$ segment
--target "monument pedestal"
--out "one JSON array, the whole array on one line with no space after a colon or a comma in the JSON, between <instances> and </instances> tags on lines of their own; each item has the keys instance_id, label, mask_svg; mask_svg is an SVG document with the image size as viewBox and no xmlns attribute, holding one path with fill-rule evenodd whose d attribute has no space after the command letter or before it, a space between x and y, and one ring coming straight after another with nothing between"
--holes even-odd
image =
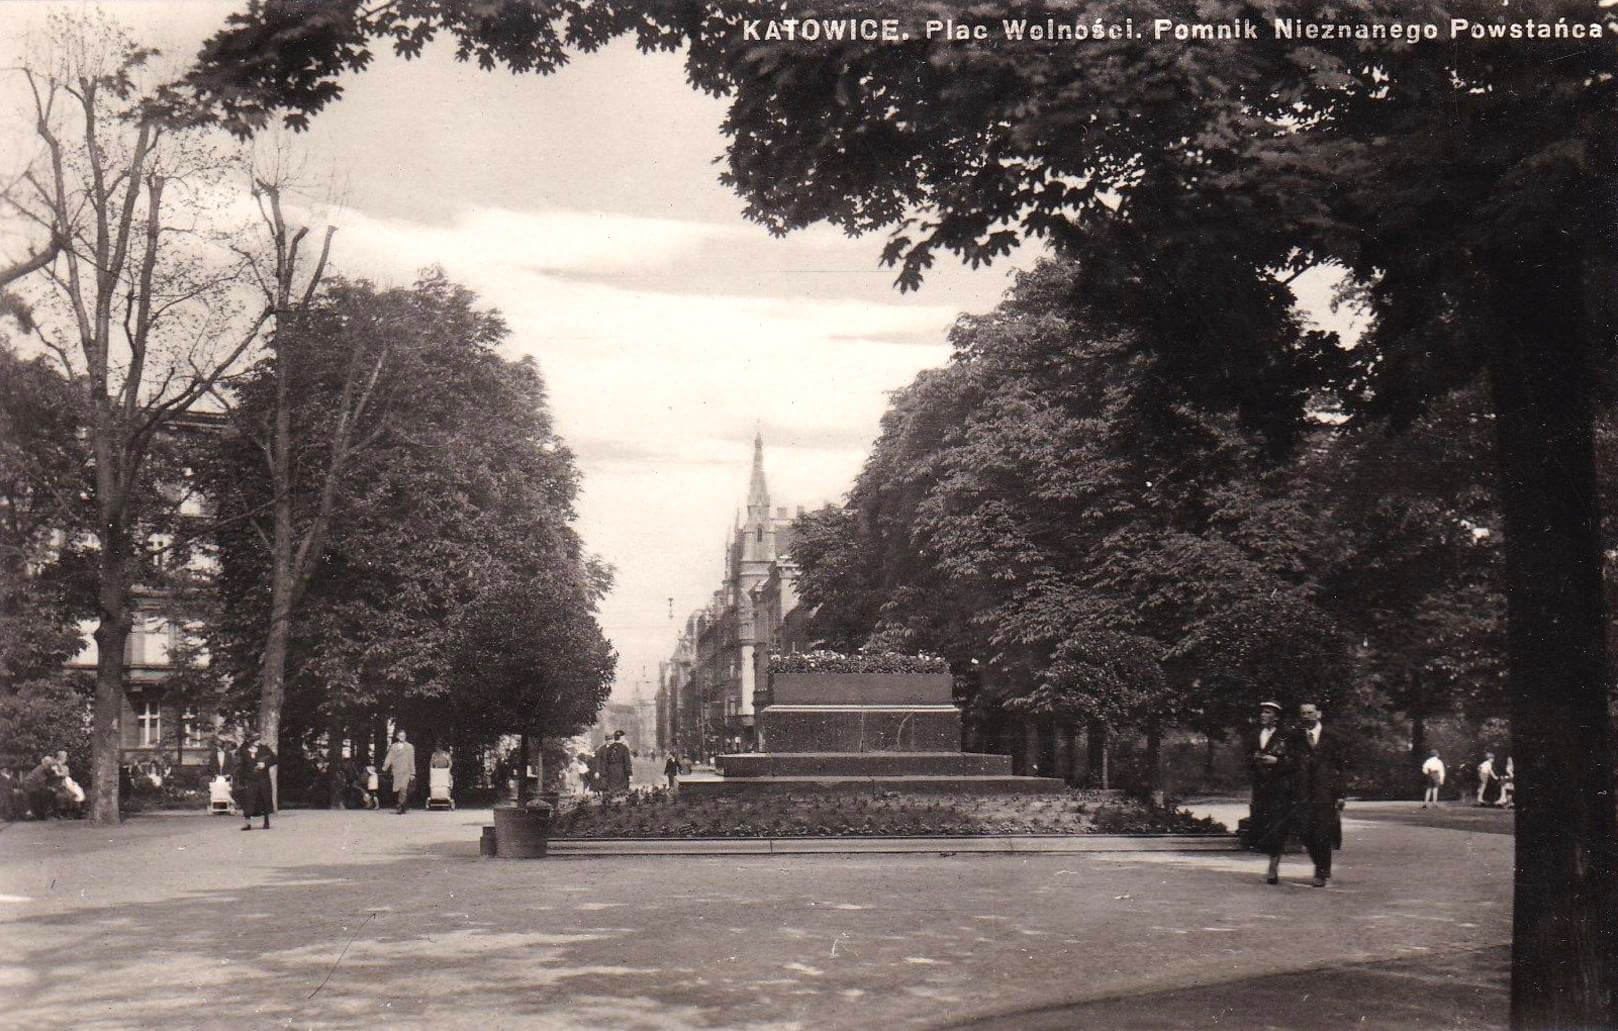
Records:
<instances>
[{"instance_id":1,"label":"monument pedestal","mask_svg":"<svg viewBox=\"0 0 1618 1031\"><path fill-rule=\"evenodd\" d=\"M715 760L721 779L683 783L680 791L702 796L799 791L899 790L908 792L1043 793L1062 791L1064 784L1057 779L1013 776L1010 756L961 752L961 716L952 699L952 678L946 673L772 673L768 697L756 719L765 752L721 755Z\"/></svg>"}]
</instances>

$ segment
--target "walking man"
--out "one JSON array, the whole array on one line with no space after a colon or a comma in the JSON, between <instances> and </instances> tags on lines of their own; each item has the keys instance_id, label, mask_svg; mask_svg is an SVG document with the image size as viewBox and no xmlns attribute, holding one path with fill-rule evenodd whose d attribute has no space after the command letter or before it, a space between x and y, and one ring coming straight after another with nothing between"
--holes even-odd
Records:
<instances>
[{"instance_id":1,"label":"walking man","mask_svg":"<svg viewBox=\"0 0 1618 1031\"><path fill-rule=\"evenodd\" d=\"M1446 770L1438 752L1435 748L1420 769L1426 781L1423 805L1425 809L1430 803L1436 805L1439 800L1439 792L1445 781Z\"/></svg>"},{"instance_id":2,"label":"walking man","mask_svg":"<svg viewBox=\"0 0 1618 1031\"><path fill-rule=\"evenodd\" d=\"M1279 866L1288 833L1289 817L1293 804L1292 773L1292 756L1285 733L1279 728L1280 703L1265 700L1259 706L1259 727L1249 759L1252 793L1248 826L1250 846L1266 853L1270 859L1265 883L1279 884Z\"/></svg>"},{"instance_id":3,"label":"walking man","mask_svg":"<svg viewBox=\"0 0 1618 1031\"><path fill-rule=\"evenodd\" d=\"M1333 846L1340 838L1340 815L1344 802L1342 770L1342 748L1338 738L1323 726L1319 707L1313 703L1302 703L1299 708L1300 727L1294 739L1294 748L1297 758L1295 781L1296 814L1299 818L1301 835L1314 865L1313 887L1325 887L1331 876Z\"/></svg>"},{"instance_id":4,"label":"walking man","mask_svg":"<svg viewBox=\"0 0 1618 1031\"><path fill-rule=\"evenodd\" d=\"M395 741L390 747L383 764L383 773L391 773L393 789L396 797L396 812L401 815L407 812L409 790L415 774L415 758L413 745L408 742L406 731L401 729L396 732Z\"/></svg>"}]
</instances>

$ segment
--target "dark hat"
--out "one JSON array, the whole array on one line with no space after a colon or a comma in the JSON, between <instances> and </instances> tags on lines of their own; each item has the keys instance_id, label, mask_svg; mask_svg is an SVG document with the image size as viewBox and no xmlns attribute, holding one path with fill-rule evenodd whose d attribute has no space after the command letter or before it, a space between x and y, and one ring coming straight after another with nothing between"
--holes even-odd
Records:
<instances>
[{"instance_id":1,"label":"dark hat","mask_svg":"<svg viewBox=\"0 0 1618 1031\"><path fill-rule=\"evenodd\" d=\"M613 734L614 739L622 738L626 733L622 730L616 730Z\"/></svg>"},{"instance_id":2,"label":"dark hat","mask_svg":"<svg viewBox=\"0 0 1618 1031\"><path fill-rule=\"evenodd\" d=\"M1259 708L1264 709L1272 709L1278 712L1282 710L1282 706L1278 703L1274 701L1264 701L1260 703Z\"/></svg>"}]
</instances>

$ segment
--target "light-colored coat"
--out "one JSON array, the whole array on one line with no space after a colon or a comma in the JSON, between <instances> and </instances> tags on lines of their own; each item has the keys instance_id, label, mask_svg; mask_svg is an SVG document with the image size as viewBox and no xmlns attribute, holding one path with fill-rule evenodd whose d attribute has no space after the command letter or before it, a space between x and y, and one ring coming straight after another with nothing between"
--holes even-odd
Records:
<instances>
[{"instance_id":1,"label":"light-colored coat","mask_svg":"<svg viewBox=\"0 0 1618 1031\"><path fill-rule=\"evenodd\" d=\"M383 763L382 772L391 774L395 785L401 785L413 780L416 768L414 746L407 741L401 742L397 741L391 745Z\"/></svg>"}]
</instances>

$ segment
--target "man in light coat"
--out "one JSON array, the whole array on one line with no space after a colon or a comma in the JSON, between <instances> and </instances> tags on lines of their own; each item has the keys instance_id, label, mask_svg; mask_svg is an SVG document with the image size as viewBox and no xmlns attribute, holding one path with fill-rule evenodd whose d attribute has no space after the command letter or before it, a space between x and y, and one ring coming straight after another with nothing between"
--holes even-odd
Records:
<instances>
[{"instance_id":1,"label":"man in light coat","mask_svg":"<svg viewBox=\"0 0 1618 1031\"><path fill-rule=\"evenodd\" d=\"M396 732L395 741L390 747L384 761L382 771L391 775L393 788L396 798L396 813L403 814L407 811L409 790L415 775L415 757L413 745L408 742L406 732L401 729Z\"/></svg>"}]
</instances>

